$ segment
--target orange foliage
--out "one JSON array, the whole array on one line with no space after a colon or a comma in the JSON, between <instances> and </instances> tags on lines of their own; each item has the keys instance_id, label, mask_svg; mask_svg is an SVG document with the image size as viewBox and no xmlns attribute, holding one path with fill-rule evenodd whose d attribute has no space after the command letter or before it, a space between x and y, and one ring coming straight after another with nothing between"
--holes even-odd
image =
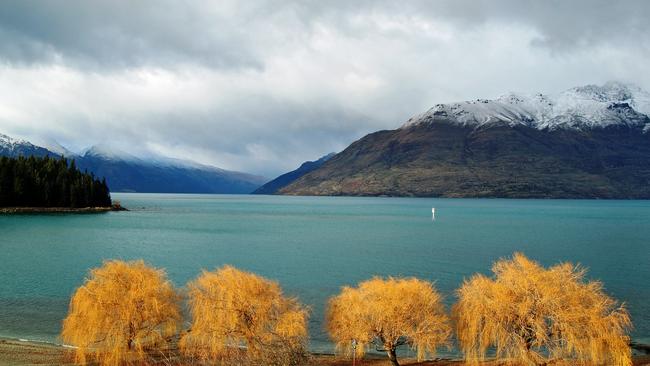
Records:
<instances>
[{"instance_id":1,"label":"orange foliage","mask_svg":"<svg viewBox=\"0 0 650 366\"><path fill-rule=\"evenodd\" d=\"M278 283L248 272L241 271L230 266L226 266L212 273L205 271L198 278L189 284L189 302L192 319L191 329L181 338L181 349L185 354L202 360L217 359L224 361L253 363L291 365L301 362L306 352L307 331L306 322L308 316L307 311L296 299L285 297ZM238 360L243 353L245 360Z\"/></svg>"},{"instance_id":2,"label":"orange foliage","mask_svg":"<svg viewBox=\"0 0 650 366\"><path fill-rule=\"evenodd\" d=\"M363 356L366 350L372 343L384 349L393 364L397 366L396 349L401 345L408 345L417 350L418 359L422 359L427 354L434 354L438 346L447 344L451 331L449 320L442 303L442 298L431 283L414 278L403 279L399 278L375 278L359 284L358 288L344 287L339 295L330 300L327 312L327 330L339 349L344 349L348 355L352 353L351 340L356 340L357 344L356 352L358 356Z\"/></svg>"},{"instance_id":3,"label":"orange foliage","mask_svg":"<svg viewBox=\"0 0 650 366\"><path fill-rule=\"evenodd\" d=\"M178 303L179 297L171 283L167 281L164 271L152 268L139 261L127 262L115 260L105 262L102 267L92 269L83 286L77 289L70 302L69 314L63 322L62 337L63 341L76 347L76 362L85 364L89 358L97 360L101 365L118 365L127 361L144 359L147 349L164 343L166 338L176 333L181 317Z\"/></svg>"},{"instance_id":4,"label":"orange foliage","mask_svg":"<svg viewBox=\"0 0 650 366\"><path fill-rule=\"evenodd\" d=\"M475 363L485 358L488 347L495 347L497 358L504 358L509 362L520 364L546 364L551 360L563 358L579 363L615 365L632 365L626 332L631 325L626 309L604 293L601 283L593 281L585 282L585 270L567 263L557 265L546 269L517 252L512 259L503 259L494 264L492 278L477 274L463 284L457 292L459 300L453 309L459 343L469 362Z\"/></svg>"}]
</instances>

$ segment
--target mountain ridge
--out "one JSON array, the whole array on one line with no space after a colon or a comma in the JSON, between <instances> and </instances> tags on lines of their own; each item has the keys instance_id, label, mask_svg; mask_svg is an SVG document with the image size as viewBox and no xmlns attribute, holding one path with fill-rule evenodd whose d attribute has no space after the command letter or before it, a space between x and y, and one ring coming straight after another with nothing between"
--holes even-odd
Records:
<instances>
[{"instance_id":1,"label":"mountain ridge","mask_svg":"<svg viewBox=\"0 0 650 366\"><path fill-rule=\"evenodd\" d=\"M650 126L647 121L647 116L650 112L650 94L637 86L614 82L609 82L601 86L593 85L575 87L554 95L509 93L494 99L479 99L453 103L437 104L426 112L411 118L401 126L403 128L422 123L434 123L443 119L463 126L478 127L485 126L500 122L512 126L520 124L537 129L580 128L595 128L623 124L641 126L647 129Z\"/></svg>"},{"instance_id":2,"label":"mountain ridge","mask_svg":"<svg viewBox=\"0 0 650 366\"><path fill-rule=\"evenodd\" d=\"M557 99L539 95L533 100L515 96L438 105L426 112L410 119L399 128L374 132L354 142L319 168L303 176L281 190L281 194L310 195L477 197L534 198L650 198L650 118L633 107L645 108L645 91L612 83L602 86L574 87Z\"/></svg>"},{"instance_id":3,"label":"mountain ridge","mask_svg":"<svg viewBox=\"0 0 650 366\"><path fill-rule=\"evenodd\" d=\"M254 191L253 194L277 194L281 189L308 173L320 167L336 153L329 153L314 161L307 161L303 163L296 169L281 175L263 185Z\"/></svg>"},{"instance_id":4,"label":"mountain ridge","mask_svg":"<svg viewBox=\"0 0 650 366\"><path fill-rule=\"evenodd\" d=\"M42 147L34 145L28 141L21 139L16 139L4 134L0 133L0 156L17 157L21 155L25 156L29 156L33 155L38 157L51 156L57 156L58 154L52 152Z\"/></svg>"}]
</instances>

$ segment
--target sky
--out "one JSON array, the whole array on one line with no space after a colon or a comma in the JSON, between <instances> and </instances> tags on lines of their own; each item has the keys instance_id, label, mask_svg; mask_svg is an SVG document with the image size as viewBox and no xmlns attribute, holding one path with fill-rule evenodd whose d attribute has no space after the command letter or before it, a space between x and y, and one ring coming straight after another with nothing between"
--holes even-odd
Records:
<instances>
[{"instance_id":1,"label":"sky","mask_svg":"<svg viewBox=\"0 0 650 366\"><path fill-rule=\"evenodd\" d=\"M297 167L302 162L341 150L364 135L377 130L397 128L410 117L422 113L435 104L480 98L493 98L508 92L555 93L576 86L615 80L632 83L650 91L650 1L559 0L535 1L522 0L340 1L225 1L5 0L0 3L0 133L37 142L56 141L76 152L97 144L142 157L161 155L272 177Z\"/></svg>"}]
</instances>

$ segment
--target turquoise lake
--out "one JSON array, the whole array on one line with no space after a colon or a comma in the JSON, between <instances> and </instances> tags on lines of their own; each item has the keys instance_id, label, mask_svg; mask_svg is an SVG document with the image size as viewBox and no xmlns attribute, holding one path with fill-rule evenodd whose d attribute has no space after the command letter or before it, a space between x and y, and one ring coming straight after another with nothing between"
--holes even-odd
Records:
<instances>
[{"instance_id":1,"label":"turquoise lake","mask_svg":"<svg viewBox=\"0 0 650 366\"><path fill-rule=\"evenodd\" d=\"M155 266L165 268L171 280L179 287L196 277L202 269L212 269L229 264L279 281L286 293L297 296L311 308L310 330L312 350L329 351L331 347L323 330L323 310L328 298L338 292L342 285L352 285L376 275L413 276L434 281L449 305L454 302L454 289L475 272L489 273L493 261L519 251L545 265L566 261L579 263L589 269L588 278L602 280L607 293L626 303L633 318L632 338L650 344L650 201L450 199L404 198L301 197L226 195L113 194L132 211L79 215L0 215L0 336L55 342L72 293L83 281L90 267L100 266L104 259L142 259ZM431 207L436 207L436 220L432 222Z\"/></svg>"}]
</instances>

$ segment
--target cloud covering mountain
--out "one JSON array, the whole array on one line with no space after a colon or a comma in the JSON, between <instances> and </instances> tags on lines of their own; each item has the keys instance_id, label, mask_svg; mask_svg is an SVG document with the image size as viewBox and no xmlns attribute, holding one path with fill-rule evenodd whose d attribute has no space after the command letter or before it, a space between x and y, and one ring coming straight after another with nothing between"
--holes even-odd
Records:
<instances>
[{"instance_id":1,"label":"cloud covering mountain","mask_svg":"<svg viewBox=\"0 0 650 366\"><path fill-rule=\"evenodd\" d=\"M84 171L88 171L101 178L105 178L111 191L116 192L182 193L219 193L233 194L250 193L264 183L267 179L262 177L235 171L230 171L189 161L170 159L163 157L151 157L145 160L141 159L122 151L116 151L105 145L96 145L86 149L80 154L75 154L53 140L49 143L54 149L42 147L25 140L13 138L0 133L0 157L28 157L32 156L43 157L48 156L58 159L62 155L69 159L74 160L77 167Z\"/></svg>"}]
</instances>

